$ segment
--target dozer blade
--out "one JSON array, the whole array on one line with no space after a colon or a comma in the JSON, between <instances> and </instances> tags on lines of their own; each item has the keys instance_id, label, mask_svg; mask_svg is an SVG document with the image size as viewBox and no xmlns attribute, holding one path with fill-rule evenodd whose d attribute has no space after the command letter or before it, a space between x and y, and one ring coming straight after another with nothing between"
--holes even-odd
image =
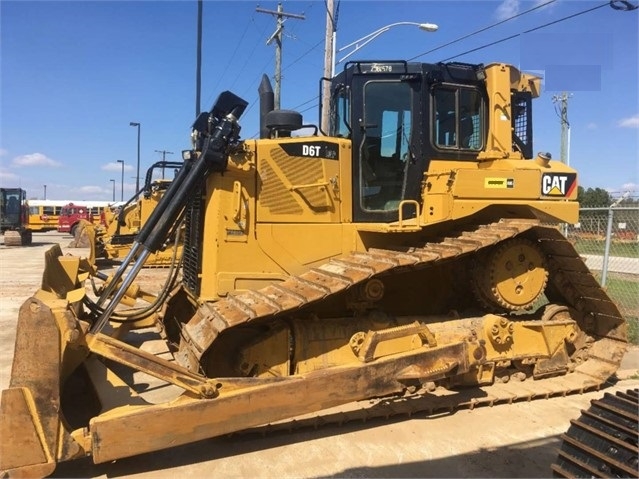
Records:
<instances>
[{"instance_id":1,"label":"dozer blade","mask_svg":"<svg viewBox=\"0 0 639 479\"><path fill-rule=\"evenodd\" d=\"M41 289L21 306L17 323L16 340L9 388L2 391L0 406L0 477L43 477L52 473L58 459L75 457L81 453L81 449L64 428L60 412L61 408L60 392L65 370L62 365L63 355L66 364L72 367L86 358L86 350L76 346L72 351L64 347L79 336L78 323L69 308L69 299L80 297L83 290L78 289L78 267L81 261L71 258L61 262L61 247L55 246L45 253L45 270Z\"/></svg>"},{"instance_id":2,"label":"dozer blade","mask_svg":"<svg viewBox=\"0 0 639 479\"><path fill-rule=\"evenodd\" d=\"M8 389L2 391L0 407L0 475L12 477L41 477L51 474L55 468L55 457L59 446L60 430L59 410L60 406L60 334L51 310L35 298L29 298L20 309L10 385Z\"/></svg>"}]
</instances>

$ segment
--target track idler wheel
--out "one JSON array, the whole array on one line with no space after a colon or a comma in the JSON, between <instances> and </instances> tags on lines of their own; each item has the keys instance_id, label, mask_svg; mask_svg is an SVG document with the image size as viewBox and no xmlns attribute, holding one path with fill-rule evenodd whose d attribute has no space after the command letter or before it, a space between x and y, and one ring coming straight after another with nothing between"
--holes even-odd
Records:
<instances>
[{"instance_id":1,"label":"track idler wheel","mask_svg":"<svg viewBox=\"0 0 639 479\"><path fill-rule=\"evenodd\" d=\"M476 263L472 273L473 289L478 300L485 306L498 311L517 311L531 308L538 299L543 295L548 279L548 273L544 255L538 246L533 242L524 238L514 238L503 242L488 252Z\"/></svg>"}]
</instances>

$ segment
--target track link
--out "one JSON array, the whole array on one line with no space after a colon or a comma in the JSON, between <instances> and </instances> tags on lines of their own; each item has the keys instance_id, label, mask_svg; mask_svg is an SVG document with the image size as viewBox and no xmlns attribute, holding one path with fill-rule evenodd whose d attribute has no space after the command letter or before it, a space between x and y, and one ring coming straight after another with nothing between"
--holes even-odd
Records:
<instances>
[{"instance_id":1,"label":"track link","mask_svg":"<svg viewBox=\"0 0 639 479\"><path fill-rule=\"evenodd\" d=\"M596 335L585 360L565 376L519 382L515 381L452 391L442 388L411 396L378 400L371 406L369 401L341 411L334 417L324 415L301 419L313 425L413 413L423 411L432 414L485 405L492 405L597 390L618 369L626 349L625 322L618 309L599 285L573 247L556 228L545 226L534 220L503 220L490 224L477 226L422 246L404 251L377 249L353 253L261 290L237 294L214 303L203 304L182 330L182 340L176 358L179 363L193 371L198 371L200 359L221 331L231 327L260 319L293 313L303 307L375 277L412 269L423 268L475 253L508 239L523 235L537 242L546 257L549 271L549 291L552 295L551 302L564 304L587 316L594 322Z\"/></svg>"},{"instance_id":2,"label":"track link","mask_svg":"<svg viewBox=\"0 0 639 479\"><path fill-rule=\"evenodd\" d=\"M602 398L591 401L591 407L587 410L582 410L579 418L571 421L571 425L567 432L561 436L563 442L556 462L551 466L554 477L574 478L579 477L639 477L639 450L638 446L639 434L639 389L632 389L625 392L605 393Z\"/></svg>"}]
</instances>

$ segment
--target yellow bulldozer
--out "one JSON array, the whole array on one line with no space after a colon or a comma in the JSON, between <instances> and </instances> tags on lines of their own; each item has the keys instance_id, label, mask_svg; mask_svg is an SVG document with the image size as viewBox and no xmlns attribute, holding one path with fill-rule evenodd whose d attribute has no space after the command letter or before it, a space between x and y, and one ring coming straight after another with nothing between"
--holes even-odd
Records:
<instances>
[{"instance_id":1,"label":"yellow bulldozer","mask_svg":"<svg viewBox=\"0 0 639 479\"><path fill-rule=\"evenodd\" d=\"M171 174L182 167L182 162L160 161L155 163L148 168L142 188L127 201L116 210L105 210L104 226L83 222L76 235L76 243L83 244L80 238L86 236L91 249L90 260L93 264L98 259L102 259L120 261L127 257L136 238L142 227L146 223L171 183ZM179 260L182 252L182 234L179 221L176 226L168 236L164 245L146 258L145 267L167 267Z\"/></svg>"},{"instance_id":2,"label":"yellow bulldozer","mask_svg":"<svg viewBox=\"0 0 639 479\"><path fill-rule=\"evenodd\" d=\"M139 232L126 258L109 278L81 258L60 255L59 247L48 251L42 287L21 307L10 387L2 392L0 468L10 476L47 476L59 462L89 456L97 464L311 414L344 404L346 417L357 417L361 409L347 405L375 402L367 415L388 415L384 405L400 404L434 412L532 399L596 389L616 372L627 346L625 319L588 270L559 225L578 221L577 172L545 153L533 154L532 101L540 93L540 79L506 64L418 63L399 61L355 61L327 82L331 93L319 108L331 118L326 132L304 124L298 112L273 109L273 92L265 76L260 87L260 139L241 140L239 120L248 103L230 92L222 92L210 111L200 114L192 126L192 149L183 152L184 164ZM151 296L134 281L147 258L159 250L177 224L184 222L182 277ZM164 402L150 403L140 396L135 380L142 373L179 391ZM156 326L172 355L157 355L128 339L135 328ZM88 278L104 280L93 296L84 284Z\"/></svg>"}]
</instances>

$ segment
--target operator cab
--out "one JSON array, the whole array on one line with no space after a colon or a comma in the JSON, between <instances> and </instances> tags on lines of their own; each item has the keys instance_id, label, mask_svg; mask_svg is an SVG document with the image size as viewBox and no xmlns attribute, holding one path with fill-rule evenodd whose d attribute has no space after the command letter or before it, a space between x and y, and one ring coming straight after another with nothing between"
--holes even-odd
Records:
<instances>
[{"instance_id":1,"label":"operator cab","mask_svg":"<svg viewBox=\"0 0 639 479\"><path fill-rule=\"evenodd\" d=\"M359 61L347 63L343 71L331 79L330 123L328 136L352 139L353 163L353 219L357 222L390 222L398 220L400 204L405 200L414 200L411 204L404 202L402 218L416 217L415 201L421 205L422 182L431 161L444 160L476 161L479 153L485 148L487 132L487 99L484 66L455 63L426 64L398 61L378 62Z\"/></svg>"},{"instance_id":2,"label":"operator cab","mask_svg":"<svg viewBox=\"0 0 639 479\"><path fill-rule=\"evenodd\" d=\"M19 188L0 188L0 230L3 232L9 229L17 228L27 223L26 217L26 211L24 207L26 200L26 191Z\"/></svg>"}]
</instances>

